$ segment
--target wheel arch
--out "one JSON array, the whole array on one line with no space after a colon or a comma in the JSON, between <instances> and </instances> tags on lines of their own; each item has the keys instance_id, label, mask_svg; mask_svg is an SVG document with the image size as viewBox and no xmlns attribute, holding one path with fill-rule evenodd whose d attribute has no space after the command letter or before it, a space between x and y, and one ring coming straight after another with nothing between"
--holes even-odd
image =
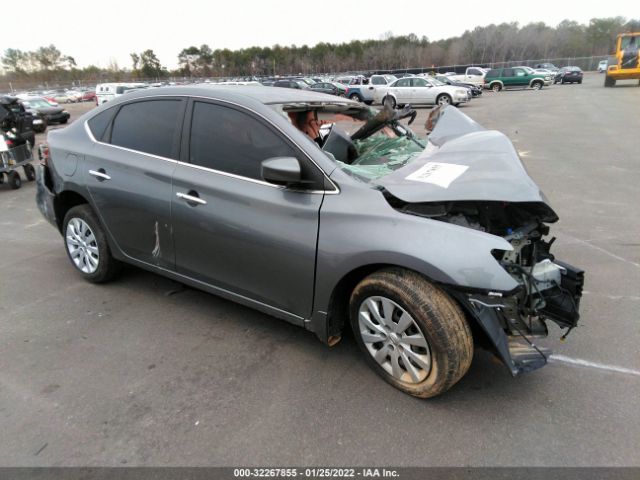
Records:
<instances>
[{"instance_id":1,"label":"wheel arch","mask_svg":"<svg viewBox=\"0 0 640 480\"><path fill-rule=\"evenodd\" d=\"M344 273L340 279L334 285L329 298L324 326L320 331L313 329L320 339L331 345L337 342L341 336L345 325L348 325L349 315L349 302L352 292L359 283L368 276L380 270L395 268L414 272L422 276L428 281L436 285L439 283L426 271L420 271L405 264L397 262L381 262L364 264L354 268Z\"/></svg>"},{"instance_id":2,"label":"wheel arch","mask_svg":"<svg viewBox=\"0 0 640 480\"><path fill-rule=\"evenodd\" d=\"M73 207L84 204L90 204L90 201L81 194L73 190L64 190L56 195L54 199L54 208L56 221L59 231L62 233L64 219L68 211Z\"/></svg>"}]
</instances>

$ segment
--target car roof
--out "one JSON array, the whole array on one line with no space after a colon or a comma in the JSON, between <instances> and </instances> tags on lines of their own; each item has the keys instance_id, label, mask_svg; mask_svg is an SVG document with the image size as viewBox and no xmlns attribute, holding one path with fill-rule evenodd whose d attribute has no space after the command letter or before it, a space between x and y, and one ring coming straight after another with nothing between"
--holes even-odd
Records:
<instances>
[{"instance_id":1,"label":"car roof","mask_svg":"<svg viewBox=\"0 0 640 480\"><path fill-rule=\"evenodd\" d=\"M207 84L196 86L164 87L151 90L143 90L126 95L126 99L162 96L192 96L231 101L241 103L248 98L266 105L274 104L293 103L351 103L355 105L361 105L357 102L321 93L307 90L280 88L261 86L242 86Z\"/></svg>"}]
</instances>

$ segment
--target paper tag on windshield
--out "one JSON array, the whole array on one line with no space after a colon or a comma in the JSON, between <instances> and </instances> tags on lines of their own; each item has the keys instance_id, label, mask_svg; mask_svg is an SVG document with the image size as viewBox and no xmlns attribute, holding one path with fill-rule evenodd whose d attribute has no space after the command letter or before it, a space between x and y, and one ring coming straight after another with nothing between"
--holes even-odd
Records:
<instances>
[{"instance_id":1,"label":"paper tag on windshield","mask_svg":"<svg viewBox=\"0 0 640 480\"><path fill-rule=\"evenodd\" d=\"M451 183L466 171L470 167L466 166L446 163L432 162L428 162L411 174L406 177L407 180L417 181L437 185L443 188L448 188Z\"/></svg>"}]
</instances>

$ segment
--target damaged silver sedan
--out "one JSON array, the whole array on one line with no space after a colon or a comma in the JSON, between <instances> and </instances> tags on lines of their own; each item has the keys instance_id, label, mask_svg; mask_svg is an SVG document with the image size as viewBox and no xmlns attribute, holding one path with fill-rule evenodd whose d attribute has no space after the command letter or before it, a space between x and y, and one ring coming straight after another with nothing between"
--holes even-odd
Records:
<instances>
[{"instance_id":1,"label":"damaged silver sedan","mask_svg":"<svg viewBox=\"0 0 640 480\"><path fill-rule=\"evenodd\" d=\"M417 115L413 109L376 111L356 102L307 91L253 87L183 87L133 93L89 112L66 129L50 132L38 178L37 204L46 218L61 232L71 265L87 280L98 283L113 279L123 261L268 313L314 332L323 342L334 346L349 324L368 363L383 379L404 392L424 398L442 394L464 376L472 361L474 344L492 349L513 375L544 366L550 351L534 345L532 338L546 335L549 320L569 330L577 325L584 272L553 257L548 225L559 219L524 168L511 142L502 133L486 130L453 107L436 108L429 117L426 136L416 136L409 127Z\"/></svg>"}]
</instances>

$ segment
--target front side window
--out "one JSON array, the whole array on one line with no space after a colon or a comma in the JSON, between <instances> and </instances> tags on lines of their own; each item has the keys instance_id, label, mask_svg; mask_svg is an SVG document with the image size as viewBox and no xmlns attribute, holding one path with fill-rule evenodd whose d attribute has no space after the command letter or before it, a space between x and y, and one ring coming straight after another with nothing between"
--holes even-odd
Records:
<instances>
[{"instance_id":1,"label":"front side window","mask_svg":"<svg viewBox=\"0 0 640 480\"><path fill-rule=\"evenodd\" d=\"M167 158L178 158L173 147L178 125L178 119L181 109L181 100L162 100L150 100L126 104L122 106L115 118L112 129L111 138L111 144L150 154L161 156Z\"/></svg>"},{"instance_id":2,"label":"front side window","mask_svg":"<svg viewBox=\"0 0 640 480\"><path fill-rule=\"evenodd\" d=\"M526 74L526 72L522 69L515 69L514 72L515 72L515 76L520 77L524 77Z\"/></svg>"},{"instance_id":3,"label":"front side window","mask_svg":"<svg viewBox=\"0 0 640 480\"><path fill-rule=\"evenodd\" d=\"M412 81L412 86L415 87L427 87L427 82L425 79L419 78L413 78Z\"/></svg>"},{"instance_id":4,"label":"front side window","mask_svg":"<svg viewBox=\"0 0 640 480\"><path fill-rule=\"evenodd\" d=\"M219 171L262 181L261 170L261 162L271 157L296 157L295 151L283 139L261 122L250 115L232 108L203 102L195 102L192 117L189 154L191 163Z\"/></svg>"}]
</instances>

